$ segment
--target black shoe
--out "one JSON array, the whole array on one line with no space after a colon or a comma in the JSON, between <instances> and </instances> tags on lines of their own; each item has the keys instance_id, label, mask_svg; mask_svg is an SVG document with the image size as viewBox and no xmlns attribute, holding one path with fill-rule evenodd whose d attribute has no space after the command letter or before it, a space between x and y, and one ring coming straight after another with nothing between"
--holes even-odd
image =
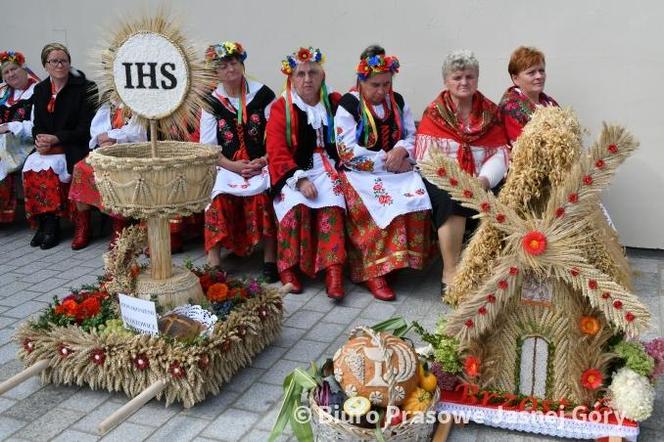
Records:
<instances>
[{"instance_id":1,"label":"black shoe","mask_svg":"<svg viewBox=\"0 0 664 442\"><path fill-rule=\"evenodd\" d=\"M36 247L40 246L43 241L44 237L44 224L43 215L37 215L36 218L37 218L38 226L37 230L30 242L30 246L32 247Z\"/></svg>"},{"instance_id":2,"label":"black shoe","mask_svg":"<svg viewBox=\"0 0 664 442\"><path fill-rule=\"evenodd\" d=\"M60 241L60 236L59 219L56 215L48 214L44 216L44 233L43 240L40 246L41 250L46 250L54 247L58 245Z\"/></svg>"},{"instance_id":3,"label":"black shoe","mask_svg":"<svg viewBox=\"0 0 664 442\"><path fill-rule=\"evenodd\" d=\"M272 262L265 262L263 265L262 275L266 283L274 283L279 281L279 276L277 267L276 263Z\"/></svg>"}]
</instances>

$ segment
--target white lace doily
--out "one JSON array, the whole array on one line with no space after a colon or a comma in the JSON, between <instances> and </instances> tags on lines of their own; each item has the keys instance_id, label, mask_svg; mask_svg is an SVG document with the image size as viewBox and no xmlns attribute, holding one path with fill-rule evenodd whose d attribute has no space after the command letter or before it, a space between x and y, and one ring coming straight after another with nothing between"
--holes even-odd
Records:
<instances>
[{"instance_id":1,"label":"white lace doily","mask_svg":"<svg viewBox=\"0 0 664 442\"><path fill-rule=\"evenodd\" d=\"M175 314L183 316L200 323L204 326L204 330L201 332L201 336L210 336L214 328L213 326L218 320L217 316L213 314L199 305L184 304L175 308L164 315L165 316L169 314Z\"/></svg>"},{"instance_id":2,"label":"white lace doily","mask_svg":"<svg viewBox=\"0 0 664 442\"><path fill-rule=\"evenodd\" d=\"M619 436L630 442L636 442L639 432L639 426L616 425L571 419L563 417L538 415L533 413L496 409L442 402L439 402L436 407L437 413L448 413L455 417L454 421L472 421L484 425L507 429L514 431L520 431L559 437L582 439L595 439L608 436Z\"/></svg>"}]
</instances>

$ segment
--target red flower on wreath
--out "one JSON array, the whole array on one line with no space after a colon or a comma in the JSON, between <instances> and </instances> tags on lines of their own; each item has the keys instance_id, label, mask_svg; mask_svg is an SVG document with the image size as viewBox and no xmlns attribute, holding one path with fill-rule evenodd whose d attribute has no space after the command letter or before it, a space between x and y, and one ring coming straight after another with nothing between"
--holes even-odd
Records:
<instances>
[{"instance_id":1,"label":"red flower on wreath","mask_svg":"<svg viewBox=\"0 0 664 442\"><path fill-rule=\"evenodd\" d=\"M472 198L473 196L473 192L471 190L465 189L464 188L463 194L465 198Z\"/></svg>"},{"instance_id":2,"label":"red flower on wreath","mask_svg":"<svg viewBox=\"0 0 664 442\"><path fill-rule=\"evenodd\" d=\"M596 168L601 169L603 169L605 167L605 163L604 160L600 159L598 159L595 163Z\"/></svg>"},{"instance_id":3,"label":"red flower on wreath","mask_svg":"<svg viewBox=\"0 0 664 442\"><path fill-rule=\"evenodd\" d=\"M100 366L104 365L105 359L106 359L106 355L104 350L100 348L96 348L92 350L90 358L93 363Z\"/></svg>"},{"instance_id":4,"label":"red flower on wreath","mask_svg":"<svg viewBox=\"0 0 664 442\"><path fill-rule=\"evenodd\" d=\"M504 290L508 288L508 282L505 280L501 280L497 282L499 283L497 284L500 289Z\"/></svg>"},{"instance_id":5,"label":"red flower on wreath","mask_svg":"<svg viewBox=\"0 0 664 442\"><path fill-rule=\"evenodd\" d=\"M555 216L558 218L559 218L563 217L565 213L565 209L562 207L558 207L555 212Z\"/></svg>"},{"instance_id":6,"label":"red flower on wreath","mask_svg":"<svg viewBox=\"0 0 664 442\"><path fill-rule=\"evenodd\" d=\"M536 256L540 255L546 251L547 245L547 238L542 232L534 230L529 232L523 237L522 242L522 246L525 252L531 255Z\"/></svg>"},{"instance_id":7,"label":"red flower on wreath","mask_svg":"<svg viewBox=\"0 0 664 442\"><path fill-rule=\"evenodd\" d=\"M169 372L173 378L178 379L184 378L186 375L186 373L183 367L181 366L179 361L175 361L169 365Z\"/></svg>"},{"instance_id":8,"label":"red flower on wreath","mask_svg":"<svg viewBox=\"0 0 664 442\"><path fill-rule=\"evenodd\" d=\"M481 315L485 315L487 312L487 310L485 306L481 306L478 310L478 313Z\"/></svg>"},{"instance_id":9,"label":"red flower on wreath","mask_svg":"<svg viewBox=\"0 0 664 442\"><path fill-rule=\"evenodd\" d=\"M206 354L202 354L199 359L197 364L200 369L205 370L209 365L210 359L208 355Z\"/></svg>"},{"instance_id":10,"label":"red flower on wreath","mask_svg":"<svg viewBox=\"0 0 664 442\"><path fill-rule=\"evenodd\" d=\"M456 187L458 184L458 180L454 178L450 178L449 182L452 187Z\"/></svg>"},{"instance_id":11,"label":"red flower on wreath","mask_svg":"<svg viewBox=\"0 0 664 442\"><path fill-rule=\"evenodd\" d=\"M34 349L34 342L29 338L25 338L22 344L22 345L26 352L31 353Z\"/></svg>"},{"instance_id":12,"label":"red flower on wreath","mask_svg":"<svg viewBox=\"0 0 664 442\"><path fill-rule=\"evenodd\" d=\"M444 167L440 167L437 171L437 175L440 177L445 177L447 174L446 169Z\"/></svg>"},{"instance_id":13,"label":"red flower on wreath","mask_svg":"<svg viewBox=\"0 0 664 442\"><path fill-rule=\"evenodd\" d=\"M568 196L568 201L571 203L577 203L578 201L578 194L576 193L570 193Z\"/></svg>"},{"instance_id":14,"label":"red flower on wreath","mask_svg":"<svg viewBox=\"0 0 664 442\"><path fill-rule=\"evenodd\" d=\"M149 365L149 360L145 354L141 353L140 353L133 359L133 363L134 367L141 371L146 369L149 368L150 364Z\"/></svg>"},{"instance_id":15,"label":"red flower on wreath","mask_svg":"<svg viewBox=\"0 0 664 442\"><path fill-rule=\"evenodd\" d=\"M472 356L467 356L464 362L464 371L467 376L471 378L478 377L480 370L480 361L478 357Z\"/></svg>"},{"instance_id":16,"label":"red flower on wreath","mask_svg":"<svg viewBox=\"0 0 664 442\"><path fill-rule=\"evenodd\" d=\"M592 316L581 316L579 323L579 327L581 331L585 334L594 336L599 332L600 328L600 323L598 319Z\"/></svg>"},{"instance_id":17,"label":"red flower on wreath","mask_svg":"<svg viewBox=\"0 0 664 442\"><path fill-rule=\"evenodd\" d=\"M310 61L311 57L312 59L312 54L310 50L306 48L300 48L300 49L297 53L297 57L301 62L305 62Z\"/></svg>"},{"instance_id":18,"label":"red flower on wreath","mask_svg":"<svg viewBox=\"0 0 664 442\"><path fill-rule=\"evenodd\" d=\"M95 316L100 312L101 308L101 303L98 297L92 296L86 299L77 306L77 310L75 316L78 321L82 321L87 318L90 318Z\"/></svg>"},{"instance_id":19,"label":"red flower on wreath","mask_svg":"<svg viewBox=\"0 0 664 442\"><path fill-rule=\"evenodd\" d=\"M613 303L614 308L619 310L621 309L623 305L622 301L618 300L615 300Z\"/></svg>"},{"instance_id":20,"label":"red flower on wreath","mask_svg":"<svg viewBox=\"0 0 664 442\"><path fill-rule=\"evenodd\" d=\"M499 212L496 216L496 221L501 224L504 223L506 218L504 214L500 213Z\"/></svg>"},{"instance_id":21,"label":"red flower on wreath","mask_svg":"<svg viewBox=\"0 0 664 442\"><path fill-rule=\"evenodd\" d=\"M58 352L60 355L60 356L64 358L67 357L73 353L73 350L69 348L63 343L58 346Z\"/></svg>"},{"instance_id":22,"label":"red flower on wreath","mask_svg":"<svg viewBox=\"0 0 664 442\"><path fill-rule=\"evenodd\" d=\"M465 322L466 327L471 328L474 326L474 323L472 319L467 319Z\"/></svg>"},{"instance_id":23,"label":"red flower on wreath","mask_svg":"<svg viewBox=\"0 0 664 442\"><path fill-rule=\"evenodd\" d=\"M480 204L480 210L485 213L489 211L490 209L490 203L485 201Z\"/></svg>"},{"instance_id":24,"label":"red flower on wreath","mask_svg":"<svg viewBox=\"0 0 664 442\"><path fill-rule=\"evenodd\" d=\"M591 185L593 182L592 176L588 175L587 175L583 177L583 183L586 185Z\"/></svg>"},{"instance_id":25,"label":"red flower on wreath","mask_svg":"<svg viewBox=\"0 0 664 442\"><path fill-rule=\"evenodd\" d=\"M495 295L493 294L488 294L486 298L488 303L495 303L496 299Z\"/></svg>"},{"instance_id":26,"label":"red flower on wreath","mask_svg":"<svg viewBox=\"0 0 664 442\"><path fill-rule=\"evenodd\" d=\"M629 312L625 315L625 319L629 322L631 322L635 319L635 315L633 313Z\"/></svg>"},{"instance_id":27,"label":"red flower on wreath","mask_svg":"<svg viewBox=\"0 0 664 442\"><path fill-rule=\"evenodd\" d=\"M603 381L603 375L597 368L591 368L586 370L582 373L581 380L583 387L587 389L594 390L598 388L602 385Z\"/></svg>"},{"instance_id":28,"label":"red flower on wreath","mask_svg":"<svg viewBox=\"0 0 664 442\"><path fill-rule=\"evenodd\" d=\"M588 287L593 290L596 290L598 287L598 283L596 280L592 279L591 279L589 280L588 281Z\"/></svg>"},{"instance_id":29,"label":"red flower on wreath","mask_svg":"<svg viewBox=\"0 0 664 442\"><path fill-rule=\"evenodd\" d=\"M519 269L516 267L510 267L509 271L510 275L515 276L519 273Z\"/></svg>"},{"instance_id":30,"label":"red flower on wreath","mask_svg":"<svg viewBox=\"0 0 664 442\"><path fill-rule=\"evenodd\" d=\"M610 153L615 154L618 152L618 149L616 145L614 144L612 144L608 146L607 149Z\"/></svg>"}]
</instances>

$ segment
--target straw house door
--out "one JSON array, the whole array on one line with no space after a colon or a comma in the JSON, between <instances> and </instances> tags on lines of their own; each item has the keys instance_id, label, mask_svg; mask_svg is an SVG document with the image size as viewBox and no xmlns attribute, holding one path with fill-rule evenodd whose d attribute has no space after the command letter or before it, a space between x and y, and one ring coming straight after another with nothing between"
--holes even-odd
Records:
<instances>
[{"instance_id":1,"label":"straw house door","mask_svg":"<svg viewBox=\"0 0 664 442\"><path fill-rule=\"evenodd\" d=\"M541 337L537 336L532 336L524 339L521 348L521 353L519 379L519 393L528 396L545 397L546 391L546 383L549 359L549 343Z\"/></svg>"}]
</instances>

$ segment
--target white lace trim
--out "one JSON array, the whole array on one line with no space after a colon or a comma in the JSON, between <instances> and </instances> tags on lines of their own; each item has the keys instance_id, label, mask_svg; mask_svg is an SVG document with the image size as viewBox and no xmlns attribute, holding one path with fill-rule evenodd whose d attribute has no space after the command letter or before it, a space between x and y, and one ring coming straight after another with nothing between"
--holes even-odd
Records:
<instances>
[{"instance_id":1,"label":"white lace trim","mask_svg":"<svg viewBox=\"0 0 664 442\"><path fill-rule=\"evenodd\" d=\"M314 129L320 129L323 125L327 126L328 122L328 116L323 102L319 101L315 106L311 106L305 103L299 95L292 89L291 95L293 103L307 115L307 123Z\"/></svg>"},{"instance_id":2,"label":"white lace trim","mask_svg":"<svg viewBox=\"0 0 664 442\"><path fill-rule=\"evenodd\" d=\"M213 314L199 305L184 304L176 308L165 314L175 314L183 316L200 323L206 328L201 333L200 335L210 337L214 329L214 325L218 320L217 316Z\"/></svg>"},{"instance_id":3,"label":"white lace trim","mask_svg":"<svg viewBox=\"0 0 664 442\"><path fill-rule=\"evenodd\" d=\"M561 437L581 439L595 439L607 436L620 436L631 442L636 442L639 432L639 427L625 426L591 422L555 416L508 410L501 410L474 406L440 402L436 407L438 412L444 412L484 425L518 431Z\"/></svg>"},{"instance_id":4,"label":"white lace trim","mask_svg":"<svg viewBox=\"0 0 664 442\"><path fill-rule=\"evenodd\" d=\"M65 154L40 155L37 151L28 156L22 170L23 172L32 171L38 172L52 169L56 175L58 175L60 182L67 183L71 181L71 176L67 170L67 166Z\"/></svg>"}]
</instances>

